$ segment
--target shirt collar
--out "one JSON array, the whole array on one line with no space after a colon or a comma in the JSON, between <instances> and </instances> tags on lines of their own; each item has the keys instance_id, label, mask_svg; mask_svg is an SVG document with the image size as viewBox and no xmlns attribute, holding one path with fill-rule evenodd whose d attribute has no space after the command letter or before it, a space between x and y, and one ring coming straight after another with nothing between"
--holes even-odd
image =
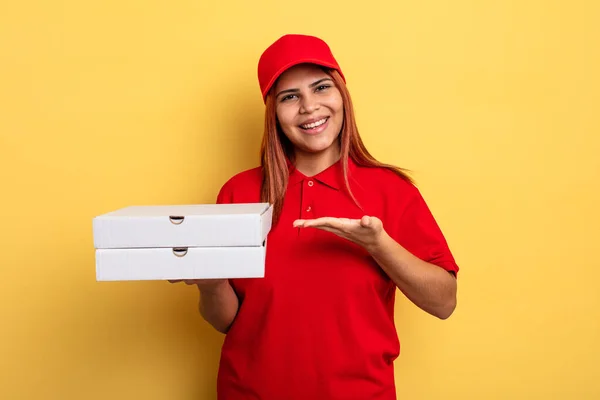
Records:
<instances>
[{"instance_id":1,"label":"shirt collar","mask_svg":"<svg viewBox=\"0 0 600 400\"><path fill-rule=\"evenodd\" d=\"M345 186L341 159L336 162L332 165L321 172L311 177L306 176L301 171L297 170L290 160L286 158L287 163L289 170L289 185L294 185L302 182L307 179L312 179L328 186L334 189L339 190ZM350 156L348 159L348 168L349 172L353 172L355 165Z\"/></svg>"}]
</instances>

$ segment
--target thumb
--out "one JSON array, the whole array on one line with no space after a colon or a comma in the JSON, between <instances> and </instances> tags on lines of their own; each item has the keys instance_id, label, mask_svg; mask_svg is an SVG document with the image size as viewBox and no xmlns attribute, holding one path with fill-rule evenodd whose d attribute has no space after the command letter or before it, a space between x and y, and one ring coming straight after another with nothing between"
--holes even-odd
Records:
<instances>
[{"instance_id":1,"label":"thumb","mask_svg":"<svg viewBox=\"0 0 600 400\"><path fill-rule=\"evenodd\" d=\"M372 221L371 217L367 216L363 216L361 219L360 224L362 227L367 227L365 228L372 227Z\"/></svg>"},{"instance_id":2,"label":"thumb","mask_svg":"<svg viewBox=\"0 0 600 400\"><path fill-rule=\"evenodd\" d=\"M360 223L361 227L368 228L373 230L377 232L384 228L381 220L377 217L371 216L363 216Z\"/></svg>"}]
</instances>

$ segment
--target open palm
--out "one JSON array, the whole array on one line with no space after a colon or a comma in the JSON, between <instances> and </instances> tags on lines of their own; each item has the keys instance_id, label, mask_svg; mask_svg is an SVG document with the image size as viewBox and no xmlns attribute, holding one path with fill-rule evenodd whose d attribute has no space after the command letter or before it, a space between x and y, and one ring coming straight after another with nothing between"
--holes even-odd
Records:
<instances>
[{"instance_id":1,"label":"open palm","mask_svg":"<svg viewBox=\"0 0 600 400\"><path fill-rule=\"evenodd\" d=\"M306 220L301 219L294 221L294 227L307 228L316 228L331 232L341 237L351 241L368 249L377 243L384 231L382 222L379 218L371 216L364 216L360 219L339 218L331 217L324 217Z\"/></svg>"}]
</instances>

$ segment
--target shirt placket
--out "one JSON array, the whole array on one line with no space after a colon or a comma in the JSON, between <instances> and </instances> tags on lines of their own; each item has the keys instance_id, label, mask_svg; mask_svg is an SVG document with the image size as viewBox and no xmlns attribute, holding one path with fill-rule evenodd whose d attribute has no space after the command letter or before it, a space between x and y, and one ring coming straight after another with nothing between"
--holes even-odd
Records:
<instances>
[{"instance_id":1,"label":"shirt placket","mask_svg":"<svg viewBox=\"0 0 600 400\"><path fill-rule=\"evenodd\" d=\"M301 209L300 211L301 219L311 219L315 218L313 210L314 205L314 201L316 198L316 192L318 189L317 184L315 180L310 178L303 181L301 204ZM309 237L312 233L312 229L300 229L299 235L305 237Z\"/></svg>"}]
</instances>

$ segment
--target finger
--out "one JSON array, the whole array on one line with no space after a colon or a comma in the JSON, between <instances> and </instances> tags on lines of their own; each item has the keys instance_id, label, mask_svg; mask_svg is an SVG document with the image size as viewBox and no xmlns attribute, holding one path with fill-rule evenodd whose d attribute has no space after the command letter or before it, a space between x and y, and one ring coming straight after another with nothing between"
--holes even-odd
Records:
<instances>
[{"instance_id":1,"label":"finger","mask_svg":"<svg viewBox=\"0 0 600 400\"><path fill-rule=\"evenodd\" d=\"M339 235L343 234L340 230L332 226L326 224L322 221L323 217L318 219L306 220L299 219L294 221L293 224L294 227L299 227L303 228L310 227L330 232Z\"/></svg>"},{"instance_id":2,"label":"finger","mask_svg":"<svg viewBox=\"0 0 600 400\"><path fill-rule=\"evenodd\" d=\"M293 227L303 227L305 222L305 220L298 219L293 222Z\"/></svg>"},{"instance_id":3,"label":"finger","mask_svg":"<svg viewBox=\"0 0 600 400\"><path fill-rule=\"evenodd\" d=\"M342 236L344 235L344 232L340 230L333 227L328 226L324 225L325 226L315 226L312 228L316 229L333 233L337 235Z\"/></svg>"},{"instance_id":4,"label":"finger","mask_svg":"<svg viewBox=\"0 0 600 400\"><path fill-rule=\"evenodd\" d=\"M316 219L298 219L294 221L293 226L296 227L312 227L317 225L321 225L324 223L323 218L320 218Z\"/></svg>"},{"instance_id":5,"label":"finger","mask_svg":"<svg viewBox=\"0 0 600 400\"><path fill-rule=\"evenodd\" d=\"M337 229L342 230L345 228L350 227L358 223L358 220L353 220L346 218L322 217L316 219L310 220L306 220L303 225L305 227L322 227L326 226Z\"/></svg>"},{"instance_id":6,"label":"finger","mask_svg":"<svg viewBox=\"0 0 600 400\"><path fill-rule=\"evenodd\" d=\"M294 221L293 226L296 227L314 227L323 225L323 222L318 219L313 219L307 220L299 219Z\"/></svg>"},{"instance_id":7,"label":"finger","mask_svg":"<svg viewBox=\"0 0 600 400\"><path fill-rule=\"evenodd\" d=\"M360 225L363 227L367 227L365 228L371 227L372 223L371 217L367 216L363 216L360 221Z\"/></svg>"}]
</instances>

